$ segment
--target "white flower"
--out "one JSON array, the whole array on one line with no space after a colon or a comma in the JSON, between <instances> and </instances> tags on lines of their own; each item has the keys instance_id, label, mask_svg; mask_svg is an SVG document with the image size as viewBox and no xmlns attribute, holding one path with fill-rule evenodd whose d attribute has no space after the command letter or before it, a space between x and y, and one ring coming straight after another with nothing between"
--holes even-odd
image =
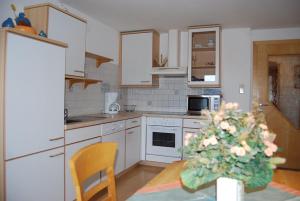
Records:
<instances>
[{"instance_id":1,"label":"white flower","mask_svg":"<svg viewBox=\"0 0 300 201\"><path fill-rule=\"evenodd\" d=\"M234 134L236 131L236 127L234 126L229 126L228 130L230 134Z\"/></svg>"},{"instance_id":2,"label":"white flower","mask_svg":"<svg viewBox=\"0 0 300 201\"><path fill-rule=\"evenodd\" d=\"M268 129L267 125L263 124L259 124L259 127L264 130L267 130Z\"/></svg>"},{"instance_id":3,"label":"white flower","mask_svg":"<svg viewBox=\"0 0 300 201\"><path fill-rule=\"evenodd\" d=\"M230 126L228 122L226 121L222 121L220 125L220 126L223 130L227 130L229 127Z\"/></svg>"},{"instance_id":4,"label":"white flower","mask_svg":"<svg viewBox=\"0 0 300 201\"><path fill-rule=\"evenodd\" d=\"M219 115L217 113L214 117L214 123L217 124L224 119Z\"/></svg>"},{"instance_id":5,"label":"white flower","mask_svg":"<svg viewBox=\"0 0 300 201\"><path fill-rule=\"evenodd\" d=\"M235 102L235 103L232 104L232 108L234 109L238 109L239 108L239 104Z\"/></svg>"},{"instance_id":6,"label":"white flower","mask_svg":"<svg viewBox=\"0 0 300 201\"><path fill-rule=\"evenodd\" d=\"M237 155L238 156L244 156L246 154L246 150L242 147L235 146L231 148L230 151L232 153Z\"/></svg>"}]
</instances>

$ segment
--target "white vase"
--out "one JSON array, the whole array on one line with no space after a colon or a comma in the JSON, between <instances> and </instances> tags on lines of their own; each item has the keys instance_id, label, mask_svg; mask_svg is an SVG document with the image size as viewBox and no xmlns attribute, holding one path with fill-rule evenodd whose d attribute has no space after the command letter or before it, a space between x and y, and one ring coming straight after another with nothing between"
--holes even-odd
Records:
<instances>
[{"instance_id":1,"label":"white vase","mask_svg":"<svg viewBox=\"0 0 300 201\"><path fill-rule=\"evenodd\" d=\"M243 182L242 182L238 180L224 177L221 177L217 179L217 201L243 201L244 199L244 187Z\"/></svg>"}]
</instances>

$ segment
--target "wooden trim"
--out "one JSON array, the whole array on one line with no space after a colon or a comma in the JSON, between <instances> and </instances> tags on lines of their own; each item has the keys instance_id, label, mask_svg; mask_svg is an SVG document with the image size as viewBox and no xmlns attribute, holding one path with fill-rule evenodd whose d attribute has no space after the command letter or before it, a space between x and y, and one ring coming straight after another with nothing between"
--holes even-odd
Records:
<instances>
[{"instance_id":1,"label":"wooden trim","mask_svg":"<svg viewBox=\"0 0 300 201\"><path fill-rule=\"evenodd\" d=\"M42 7L50 7L55 9L66 14L79 20L85 23L87 23L87 20L74 14L55 5L51 3L44 3L40 4L36 4L29 6L24 7L24 10L33 9L39 8Z\"/></svg>"},{"instance_id":2,"label":"wooden trim","mask_svg":"<svg viewBox=\"0 0 300 201\"><path fill-rule=\"evenodd\" d=\"M121 88L154 88L159 87L159 85L120 85Z\"/></svg>"},{"instance_id":3,"label":"wooden trim","mask_svg":"<svg viewBox=\"0 0 300 201\"><path fill-rule=\"evenodd\" d=\"M166 163L158 162L152 161L143 160L138 163L141 165L151 166L158 167L165 167L169 165L170 164Z\"/></svg>"},{"instance_id":4,"label":"wooden trim","mask_svg":"<svg viewBox=\"0 0 300 201\"><path fill-rule=\"evenodd\" d=\"M139 162L136 163L128 168L126 169L125 169L116 175L116 178L119 178L123 175L127 173L139 165ZM125 164L126 162L126 158L124 162Z\"/></svg>"},{"instance_id":5,"label":"wooden trim","mask_svg":"<svg viewBox=\"0 0 300 201\"><path fill-rule=\"evenodd\" d=\"M49 7L36 7L38 8L30 9L25 9L24 11L26 16L30 19L32 27L39 33L40 31L44 31L47 35L48 33L48 27L49 11Z\"/></svg>"},{"instance_id":6,"label":"wooden trim","mask_svg":"<svg viewBox=\"0 0 300 201\"><path fill-rule=\"evenodd\" d=\"M96 67L98 68L102 63L106 63L112 61L113 61L113 59L99 55L89 52L86 52L85 55L86 57L91 58L96 60Z\"/></svg>"},{"instance_id":7,"label":"wooden trim","mask_svg":"<svg viewBox=\"0 0 300 201\"><path fill-rule=\"evenodd\" d=\"M4 117L5 111L5 97L4 99L5 91L5 75L6 55L6 38L7 32L4 31L0 31L0 109L0 139L0 201L4 201L6 196L5 194L6 190L5 183L6 178L5 177L5 163L4 159L5 153L5 115Z\"/></svg>"},{"instance_id":8,"label":"wooden trim","mask_svg":"<svg viewBox=\"0 0 300 201\"><path fill-rule=\"evenodd\" d=\"M147 29L143 30L138 30L128 31L120 32L121 35L135 34L144 33L148 33L152 32L155 33L155 32L159 34L156 30L152 29Z\"/></svg>"},{"instance_id":9,"label":"wooden trim","mask_svg":"<svg viewBox=\"0 0 300 201\"><path fill-rule=\"evenodd\" d=\"M188 29L192 29L207 28L220 27L221 29L221 25L219 24L212 24L208 25L196 25L188 26Z\"/></svg>"},{"instance_id":10,"label":"wooden trim","mask_svg":"<svg viewBox=\"0 0 300 201\"><path fill-rule=\"evenodd\" d=\"M198 87L205 88L221 88L221 84L189 84L188 82L188 87L193 88L200 88Z\"/></svg>"},{"instance_id":11,"label":"wooden trim","mask_svg":"<svg viewBox=\"0 0 300 201\"><path fill-rule=\"evenodd\" d=\"M65 48L69 47L68 46L67 44L59 41L47 38L42 37L38 35L35 35L21 31L17 30L13 28L3 28L1 29L0 30L2 32L8 32L22 36L37 40L43 42L44 42L55 45Z\"/></svg>"}]
</instances>

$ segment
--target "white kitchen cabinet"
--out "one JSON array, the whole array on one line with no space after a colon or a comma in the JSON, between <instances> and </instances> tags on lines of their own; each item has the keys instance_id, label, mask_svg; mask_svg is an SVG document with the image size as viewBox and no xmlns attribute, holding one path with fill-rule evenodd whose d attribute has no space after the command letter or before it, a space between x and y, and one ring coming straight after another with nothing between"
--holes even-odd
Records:
<instances>
[{"instance_id":1,"label":"white kitchen cabinet","mask_svg":"<svg viewBox=\"0 0 300 201\"><path fill-rule=\"evenodd\" d=\"M65 185L66 201L73 201L76 197L75 191L71 175L70 171L69 162L72 157L76 152L85 147L92 144L99 143L100 143L100 136L99 138L95 138L68 145L66 146L65 151ZM100 182L100 173L95 175L90 179L86 185L86 188L88 188ZM99 160L101 160L101 156L99 156Z\"/></svg>"},{"instance_id":2,"label":"white kitchen cabinet","mask_svg":"<svg viewBox=\"0 0 300 201\"><path fill-rule=\"evenodd\" d=\"M189 27L189 39L188 74L188 85L191 87L220 87L220 26L209 27L207 26L203 27L199 26Z\"/></svg>"},{"instance_id":3,"label":"white kitchen cabinet","mask_svg":"<svg viewBox=\"0 0 300 201\"><path fill-rule=\"evenodd\" d=\"M48 35L48 39L49 38L61 41L67 43L68 47L66 53L66 75L80 76L83 77L84 75L85 52L86 50L86 21L83 19L74 15L51 4L41 4L27 7L24 9L26 14L31 21L33 26L38 32L41 30L45 31Z\"/></svg>"},{"instance_id":4,"label":"white kitchen cabinet","mask_svg":"<svg viewBox=\"0 0 300 201\"><path fill-rule=\"evenodd\" d=\"M140 126L138 127L131 128L126 130L126 153L125 160L126 158L125 167L126 168L128 168L140 161L141 136L141 128Z\"/></svg>"},{"instance_id":5,"label":"white kitchen cabinet","mask_svg":"<svg viewBox=\"0 0 300 201\"><path fill-rule=\"evenodd\" d=\"M60 46L11 32L7 32L5 78L5 95L4 99L5 105L5 149L5 160L50 149L64 145L64 85L65 63L65 47Z\"/></svg>"},{"instance_id":6,"label":"white kitchen cabinet","mask_svg":"<svg viewBox=\"0 0 300 201\"><path fill-rule=\"evenodd\" d=\"M151 86L158 85L158 77L151 74L152 68L154 64L154 60L159 58L159 34L155 31L143 31L139 32L121 32L121 56L122 76L121 85L126 86Z\"/></svg>"},{"instance_id":7,"label":"white kitchen cabinet","mask_svg":"<svg viewBox=\"0 0 300 201\"><path fill-rule=\"evenodd\" d=\"M118 145L118 149L116 158L115 163L115 174L117 174L124 170L125 168L125 132L124 130L111 134L102 136L102 142L116 142Z\"/></svg>"},{"instance_id":8,"label":"white kitchen cabinet","mask_svg":"<svg viewBox=\"0 0 300 201\"><path fill-rule=\"evenodd\" d=\"M27 201L41 201L39 200L48 201L64 201L64 148L59 148L48 151L39 153L16 159L6 162L6 201L18 201L22 200Z\"/></svg>"}]
</instances>

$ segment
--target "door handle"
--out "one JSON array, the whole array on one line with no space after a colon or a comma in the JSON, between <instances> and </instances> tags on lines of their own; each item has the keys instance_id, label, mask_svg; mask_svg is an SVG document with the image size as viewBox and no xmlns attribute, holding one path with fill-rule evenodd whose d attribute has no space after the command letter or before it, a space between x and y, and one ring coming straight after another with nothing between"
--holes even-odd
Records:
<instances>
[{"instance_id":1,"label":"door handle","mask_svg":"<svg viewBox=\"0 0 300 201\"><path fill-rule=\"evenodd\" d=\"M272 106L270 104L262 103L261 104L260 102L259 107Z\"/></svg>"},{"instance_id":2,"label":"door handle","mask_svg":"<svg viewBox=\"0 0 300 201\"><path fill-rule=\"evenodd\" d=\"M149 83L151 81L139 81L142 83Z\"/></svg>"},{"instance_id":3,"label":"door handle","mask_svg":"<svg viewBox=\"0 0 300 201\"><path fill-rule=\"evenodd\" d=\"M57 137L55 138L50 138L49 141L55 141L60 140L65 138L63 137Z\"/></svg>"},{"instance_id":4,"label":"door handle","mask_svg":"<svg viewBox=\"0 0 300 201\"><path fill-rule=\"evenodd\" d=\"M133 134L135 132L132 131L130 132L126 133L128 134Z\"/></svg>"},{"instance_id":5,"label":"door handle","mask_svg":"<svg viewBox=\"0 0 300 201\"><path fill-rule=\"evenodd\" d=\"M64 155L64 152L63 152L56 154L48 156L52 158L55 157L62 155Z\"/></svg>"},{"instance_id":6,"label":"door handle","mask_svg":"<svg viewBox=\"0 0 300 201\"><path fill-rule=\"evenodd\" d=\"M81 73L85 74L84 73L86 72L79 70L74 70L74 72Z\"/></svg>"}]
</instances>

